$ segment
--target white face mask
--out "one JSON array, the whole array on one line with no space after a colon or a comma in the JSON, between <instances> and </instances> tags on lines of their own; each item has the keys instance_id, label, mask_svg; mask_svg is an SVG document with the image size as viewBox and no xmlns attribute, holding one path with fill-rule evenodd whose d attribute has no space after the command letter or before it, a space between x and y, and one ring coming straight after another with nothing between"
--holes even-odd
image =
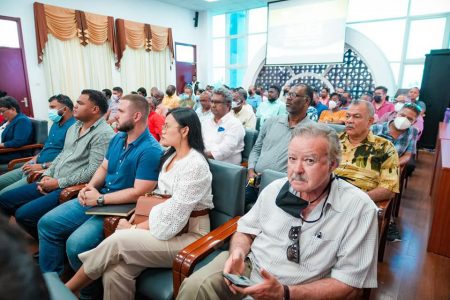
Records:
<instances>
[{"instance_id":1,"label":"white face mask","mask_svg":"<svg viewBox=\"0 0 450 300\"><path fill-rule=\"evenodd\" d=\"M402 109L405 103L399 102L398 101L395 105L395 111L398 112Z\"/></svg>"},{"instance_id":2,"label":"white face mask","mask_svg":"<svg viewBox=\"0 0 450 300\"><path fill-rule=\"evenodd\" d=\"M114 101L118 101L119 100L119 96L115 95L111 95L113 96L111 97Z\"/></svg>"},{"instance_id":3,"label":"white face mask","mask_svg":"<svg viewBox=\"0 0 450 300\"><path fill-rule=\"evenodd\" d=\"M405 117L401 117L399 116L394 119L394 126L399 130L404 130L408 129L412 125L410 121Z\"/></svg>"},{"instance_id":4,"label":"white face mask","mask_svg":"<svg viewBox=\"0 0 450 300\"><path fill-rule=\"evenodd\" d=\"M231 106L232 109L235 108L239 107L241 104L241 102L232 101Z\"/></svg>"},{"instance_id":5,"label":"white face mask","mask_svg":"<svg viewBox=\"0 0 450 300\"><path fill-rule=\"evenodd\" d=\"M331 109L331 110L335 108L336 108L337 104L334 100L330 100L328 104L329 109Z\"/></svg>"}]
</instances>

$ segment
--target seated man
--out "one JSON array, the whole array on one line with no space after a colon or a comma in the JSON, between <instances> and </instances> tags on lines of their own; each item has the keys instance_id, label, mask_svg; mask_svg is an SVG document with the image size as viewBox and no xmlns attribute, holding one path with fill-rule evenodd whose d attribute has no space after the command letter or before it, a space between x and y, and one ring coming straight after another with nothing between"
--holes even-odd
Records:
<instances>
[{"instance_id":1,"label":"seated man","mask_svg":"<svg viewBox=\"0 0 450 300\"><path fill-rule=\"evenodd\" d=\"M291 137L292 130L297 126L302 125L306 125L312 122L307 116L307 110L313 97L313 90L310 86L303 84L298 84L290 88L286 101L286 106L288 114L275 117L270 119L263 125L256 142L250 154L248 164L248 180L255 178L267 169L269 169L280 172L286 172L287 168L287 158L288 144ZM255 203L258 195L259 189L257 184L249 184L246 189L246 204Z\"/></svg>"},{"instance_id":2,"label":"seated man","mask_svg":"<svg viewBox=\"0 0 450 300\"><path fill-rule=\"evenodd\" d=\"M374 91L373 102L373 106L375 110L375 119L377 120L383 117L384 114L391 112L395 110L394 105L393 103L388 102L387 96L387 92L388 90L386 87L382 86L377 86Z\"/></svg>"},{"instance_id":3,"label":"seated man","mask_svg":"<svg viewBox=\"0 0 450 300\"><path fill-rule=\"evenodd\" d=\"M329 100L328 105L328 109L323 111L322 112L319 119L319 122L323 123L340 124L344 124L345 120L346 110L341 110L340 106L341 104L341 97L337 94L332 94L332 98Z\"/></svg>"},{"instance_id":4,"label":"seated man","mask_svg":"<svg viewBox=\"0 0 450 300\"><path fill-rule=\"evenodd\" d=\"M180 106L180 100L176 93L176 87L173 85L169 85L166 89L166 94L163 99L162 101L162 105L168 110L175 108Z\"/></svg>"},{"instance_id":5,"label":"seated man","mask_svg":"<svg viewBox=\"0 0 450 300\"><path fill-rule=\"evenodd\" d=\"M256 117L262 118L260 120L261 127L263 125L266 119L277 116L282 115L287 115L285 103L281 102L282 101L277 100L279 96L280 92L280 88L275 85L269 86L268 95L268 101L262 102L259 106L256 113Z\"/></svg>"},{"instance_id":6,"label":"seated man","mask_svg":"<svg viewBox=\"0 0 450 300\"><path fill-rule=\"evenodd\" d=\"M109 107L107 112L105 115L105 119L107 120L108 124L113 124L115 121L115 116L117 113L121 97L122 97L123 93L123 91L121 87L114 87L112 91L112 95L110 103L108 105Z\"/></svg>"},{"instance_id":7,"label":"seated man","mask_svg":"<svg viewBox=\"0 0 450 300\"><path fill-rule=\"evenodd\" d=\"M74 108L74 116L78 121L68 129L63 150L55 159L49 168L44 171L42 179L38 182L34 182L9 191L0 196L0 209L9 215L15 215L16 221L36 238L36 226L41 217L59 204L59 195L64 188L78 184L88 182L102 161L113 132L103 117L107 110L107 101L101 92L93 90L83 90Z\"/></svg>"},{"instance_id":8,"label":"seated man","mask_svg":"<svg viewBox=\"0 0 450 300\"><path fill-rule=\"evenodd\" d=\"M39 237L39 264L42 272L57 272L61 274L64 268L64 260L66 251L70 264L75 271L81 266L78 254L96 247L103 239L103 217L85 215L86 210L92 207L112 204L135 203L139 197L153 190L157 183L160 159L162 152L161 147L151 135L147 127L147 120L149 109L145 98L138 95L126 95L121 100L116 118L119 132L111 141L103 161L86 187L79 192L78 199L73 199L57 207L42 217L38 225Z\"/></svg>"},{"instance_id":9,"label":"seated man","mask_svg":"<svg viewBox=\"0 0 450 300\"><path fill-rule=\"evenodd\" d=\"M212 117L211 106L211 98L212 94L208 91L204 91L200 96L200 100L199 101L200 105L196 110L196 112L201 122L204 118L208 118Z\"/></svg>"},{"instance_id":10,"label":"seated man","mask_svg":"<svg viewBox=\"0 0 450 300\"><path fill-rule=\"evenodd\" d=\"M411 102L417 105L421 108L421 116L423 117L426 111L426 105L424 101L419 100L420 93L420 89L417 87L412 87L408 92L408 97L410 101Z\"/></svg>"},{"instance_id":11,"label":"seated man","mask_svg":"<svg viewBox=\"0 0 450 300\"><path fill-rule=\"evenodd\" d=\"M416 153L416 146L418 134L417 129L412 126L420 115L420 107L412 103L406 103L397 114L394 120L380 124L374 124L372 127L373 134L383 137L391 141L394 145L398 154L400 167L405 166Z\"/></svg>"},{"instance_id":12,"label":"seated man","mask_svg":"<svg viewBox=\"0 0 450 300\"><path fill-rule=\"evenodd\" d=\"M27 184L27 180L26 176L29 172L47 169L58 154L62 151L67 131L69 127L75 123L75 119L73 117L73 104L69 97L59 94L49 98L49 118L53 123L46 141L43 148L39 154L34 157L21 168L16 169L0 176L0 195L8 191Z\"/></svg>"},{"instance_id":13,"label":"seated man","mask_svg":"<svg viewBox=\"0 0 450 300\"><path fill-rule=\"evenodd\" d=\"M367 195L356 187L333 175L334 169L339 165L340 149L337 133L323 124L312 123L294 128L288 151L288 177L276 180L267 186L261 193L254 207L238 221L237 231L232 238L229 250L222 253L210 263L183 281L177 299L240 299L247 295L259 299L344 299L355 298L360 294L362 288L377 288L377 243L378 237L377 208ZM222 277L222 272L247 276L256 284L246 288L236 286Z\"/></svg>"},{"instance_id":14,"label":"seated man","mask_svg":"<svg viewBox=\"0 0 450 300\"><path fill-rule=\"evenodd\" d=\"M221 87L213 91L211 110L213 114L212 118L202 119L202 133L205 145L206 155L210 158L238 165L241 163L242 159L241 153L244 148L244 143L245 129L238 119L234 117L230 111L232 103L233 97L230 91L225 88Z\"/></svg>"},{"instance_id":15,"label":"seated man","mask_svg":"<svg viewBox=\"0 0 450 300\"><path fill-rule=\"evenodd\" d=\"M20 111L20 107L16 99L10 96L6 96L0 99L0 113L5 119L1 125L0 123L0 148L18 148L32 143L32 125L30 119ZM0 164L5 164L14 159L29 156L30 151L27 150L10 153L0 154Z\"/></svg>"},{"instance_id":16,"label":"seated man","mask_svg":"<svg viewBox=\"0 0 450 300\"><path fill-rule=\"evenodd\" d=\"M363 100L353 100L346 113L345 132L341 133L340 140L342 151L342 161L335 173L366 192L373 201L387 200L395 193L399 193L399 161L397 152L393 144L389 141L372 133L370 127L374 120L374 109L372 104Z\"/></svg>"},{"instance_id":17,"label":"seated man","mask_svg":"<svg viewBox=\"0 0 450 300\"><path fill-rule=\"evenodd\" d=\"M247 96L247 92L244 88L239 88L233 92L232 112L234 116L239 120L246 129L255 129L257 120L254 112L252 106L246 103Z\"/></svg>"}]
</instances>

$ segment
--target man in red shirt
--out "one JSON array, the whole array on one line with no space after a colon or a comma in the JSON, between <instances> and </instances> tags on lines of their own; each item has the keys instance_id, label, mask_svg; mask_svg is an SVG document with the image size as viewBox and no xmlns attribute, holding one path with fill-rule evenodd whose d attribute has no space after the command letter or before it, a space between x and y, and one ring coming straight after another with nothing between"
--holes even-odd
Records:
<instances>
[{"instance_id":1,"label":"man in red shirt","mask_svg":"<svg viewBox=\"0 0 450 300\"><path fill-rule=\"evenodd\" d=\"M162 128L164 124L166 118L155 112L155 111L158 100L154 97L149 97L151 98L147 98L150 107L150 111L147 122L150 132L157 141L161 141L160 140L162 133Z\"/></svg>"},{"instance_id":2,"label":"man in red shirt","mask_svg":"<svg viewBox=\"0 0 450 300\"><path fill-rule=\"evenodd\" d=\"M386 87L382 86L379 86L375 88L373 100L373 104L375 111L375 121L376 121L384 116L383 115L390 112L395 111L395 108L393 103L387 101L386 96L388 91Z\"/></svg>"}]
</instances>

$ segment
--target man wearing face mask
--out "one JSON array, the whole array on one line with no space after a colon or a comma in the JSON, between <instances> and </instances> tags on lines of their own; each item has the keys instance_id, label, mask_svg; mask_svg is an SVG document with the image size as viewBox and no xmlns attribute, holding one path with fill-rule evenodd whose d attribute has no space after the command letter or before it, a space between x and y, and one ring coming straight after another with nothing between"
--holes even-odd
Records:
<instances>
[{"instance_id":1,"label":"man wearing face mask","mask_svg":"<svg viewBox=\"0 0 450 300\"><path fill-rule=\"evenodd\" d=\"M399 163L400 167L405 166L416 152L417 134L417 129L412 126L416 121L420 113L420 108L416 105L412 103L405 103L402 107L393 120L380 124L376 124L372 126L372 130L373 134L383 137L391 141L394 145L399 156Z\"/></svg>"},{"instance_id":2,"label":"man wearing face mask","mask_svg":"<svg viewBox=\"0 0 450 300\"><path fill-rule=\"evenodd\" d=\"M241 122L244 128L251 129L256 129L256 117L251 106L246 103L247 95L247 91L242 88L238 88L233 94L233 99L231 108L234 116Z\"/></svg>"},{"instance_id":3,"label":"man wearing face mask","mask_svg":"<svg viewBox=\"0 0 450 300\"><path fill-rule=\"evenodd\" d=\"M48 98L49 106L48 117L53 122L47 139L41 152L35 156L22 167L9 172L0 176L0 195L6 192L17 188L27 184L27 180L26 175L33 171L38 171L46 169L50 166L55 157L62 151L64 144L65 138L68 128L72 126L75 122L73 115L73 104L69 97L61 94Z\"/></svg>"},{"instance_id":4,"label":"man wearing face mask","mask_svg":"<svg viewBox=\"0 0 450 300\"><path fill-rule=\"evenodd\" d=\"M340 103L341 104L340 107L341 110L347 110L352 100L352 94L350 92L346 91L341 94Z\"/></svg>"},{"instance_id":5,"label":"man wearing face mask","mask_svg":"<svg viewBox=\"0 0 450 300\"><path fill-rule=\"evenodd\" d=\"M249 105L251 105L255 113L260 103L261 105L262 100L261 96L257 94L256 93L254 85L250 85L248 89L248 96L247 101Z\"/></svg>"},{"instance_id":6,"label":"man wearing face mask","mask_svg":"<svg viewBox=\"0 0 450 300\"><path fill-rule=\"evenodd\" d=\"M325 123L336 124L344 124L345 120L345 116L346 114L345 110L341 110L339 106L341 102L340 100L341 98L338 94L334 93L333 93L328 103L328 110L326 110L322 111L321 116L320 114L319 122Z\"/></svg>"},{"instance_id":7,"label":"man wearing face mask","mask_svg":"<svg viewBox=\"0 0 450 300\"><path fill-rule=\"evenodd\" d=\"M258 108L256 113L256 117L262 118L260 120L261 127L263 125L266 119L277 116L282 115L286 115L287 113L286 108L286 104L279 101L278 99L280 92L279 86L273 85L269 87L268 94L268 101L262 102Z\"/></svg>"},{"instance_id":8,"label":"man wearing face mask","mask_svg":"<svg viewBox=\"0 0 450 300\"><path fill-rule=\"evenodd\" d=\"M373 100L373 104L375 111L376 118L377 120L382 118L384 114L394 111L395 109L393 104L387 101L386 96L388 91L386 87L382 86L379 86L375 88Z\"/></svg>"},{"instance_id":9,"label":"man wearing face mask","mask_svg":"<svg viewBox=\"0 0 450 300\"><path fill-rule=\"evenodd\" d=\"M111 99L107 113L105 115L105 119L107 120L108 124L112 124L116 122L115 116L117 113L119 105L119 101L123 94L123 91L121 87L114 87L112 91L112 95Z\"/></svg>"}]
</instances>

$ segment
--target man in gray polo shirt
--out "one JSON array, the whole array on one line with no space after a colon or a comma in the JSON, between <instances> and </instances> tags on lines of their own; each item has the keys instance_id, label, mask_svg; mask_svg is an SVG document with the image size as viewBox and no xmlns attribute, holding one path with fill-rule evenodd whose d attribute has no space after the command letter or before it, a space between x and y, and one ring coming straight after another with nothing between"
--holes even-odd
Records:
<instances>
[{"instance_id":1,"label":"man in gray polo shirt","mask_svg":"<svg viewBox=\"0 0 450 300\"><path fill-rule=\"evenodd\" d=\"M247 185L246 192L246 205L247 207L256 201L259 190L258 185L255 179L264 172L264 170L269 169L280 172L286 172L287 168L287 152L292 130L298 125L305 125L312 122L307 116L307 110L313 98L314 90L309 86L305 84L297 84L291 88L286 99L286 109L289 115L283 115L267 119L262 128L259 134L256 142L250 154L248 164L248 178L251 183Z\"/></svg>"},{"instance_id":2,"label":"man in gray polo shirt","mask_svg":"<svg viewBox=\"0 0 450 300\"><path fill-rule=\"evenodd\" d=\"M94 90L83 90L74 107L73 115L78 121L68 129L62 151L54 160L50 167L46 169L40 181L31 183L5 193L0 196L0 210L9 215L14 215L17 222L33 236L37 238L36 226L41 217L59 204L59 195L64 188L82 183L87 183L102 162L111 138L114 132L103 117L108 108L106 99L101 92Z\"/></svg>"},{"instance_id":3,"label":"man in gray polo shirt","mask_svg":"<svg viewBox=\"0 0 450 300\"><path fill-rule=\"evenodd\" d=\"M237 231L232 237L229 250L221 253L211 262L184 280L177 299L240 299L247 295L259 299L354 299L361 295L363 288L377 288L377 207L366 193L343 180L335 177L333 172L339 164L341 153L339 140L335 131L324 124L311 123L294 129L288 152L288 178L275 180L264 189L252 209L238 221ZM238 287L222 277L224 273L248 276L253 283L248 288Z\"/></svg>"}]
</instances>

